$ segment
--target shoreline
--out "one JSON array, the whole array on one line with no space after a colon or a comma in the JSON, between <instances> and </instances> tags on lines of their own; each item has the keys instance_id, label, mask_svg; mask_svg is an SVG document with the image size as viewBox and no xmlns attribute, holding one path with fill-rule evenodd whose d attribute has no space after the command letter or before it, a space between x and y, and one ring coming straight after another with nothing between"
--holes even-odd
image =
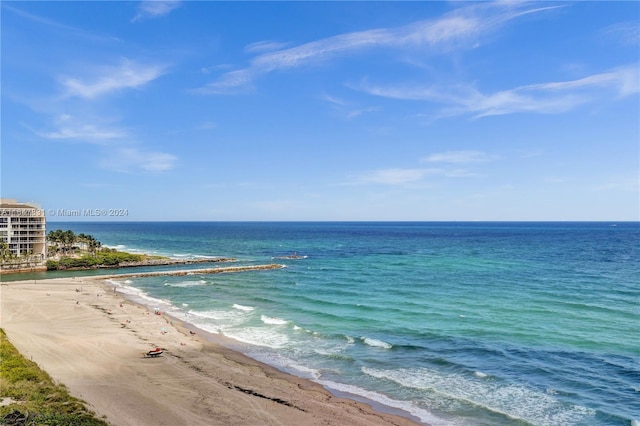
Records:
<instances>
[{"instance_id":1,"label":"shoreline","mask_svg":"<svg viewBox=\"0 0 640 426\"><path fill-rule=\"evenodd\" d=\"M22 354L36 362L57 381L65 384L73 395L86 401L88 407L114 425L165 424L169 425L196 424L242 425L246 424L365 425L393 425L404 426L421 424L408 413L385 407L373 407L356 396L334 394L318 383L286 373L247 356L227 346L238 346L232 339L209 333L170 315L155 315L149 307L130 299L105 279L125 277L117 275L110 277L56 278L26 283L22 281L2 282L0 288L1 301L0 324L10 340ZM159 358L144 359L143 354L157 346L166 350Z\"/></svg>"}]
</instances>

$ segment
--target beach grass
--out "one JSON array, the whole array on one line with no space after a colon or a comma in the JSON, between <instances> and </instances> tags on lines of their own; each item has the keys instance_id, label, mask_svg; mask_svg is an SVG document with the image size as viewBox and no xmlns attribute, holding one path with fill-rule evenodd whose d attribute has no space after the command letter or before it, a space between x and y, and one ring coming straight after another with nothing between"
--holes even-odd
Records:
<instances>
[{"instance_id":1,"label":"beach grass","mask_svg":"<svg viewBox=\"0 0 640 426\"><path fill-rule=\"evenodd\" d=\"M0 398L2 402L0 409L0 424L23 424L36 425L43 424L50 425L107 426L106 422L95 417L93 413L87 409L83 401L71 396L64 385L55 383L47 373L39 368L37 364L23 357L9 341L4 331L0 328Z\"/></svg>"}]
</instances>

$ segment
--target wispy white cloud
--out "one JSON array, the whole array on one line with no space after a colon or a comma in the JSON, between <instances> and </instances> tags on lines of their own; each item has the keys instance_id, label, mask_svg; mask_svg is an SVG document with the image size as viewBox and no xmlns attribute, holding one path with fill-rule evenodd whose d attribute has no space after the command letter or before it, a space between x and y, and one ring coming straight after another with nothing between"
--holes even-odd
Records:
<instances>
[{"instance_id":1,"label":"wispy white cloud","mask_svg":"<svg viewBox=\"0 0 640 426\"><path fill-rule=\"evenodd\" d=\"M30 129L39 136L46 139L61 140L76 142L98 144L107 144L129 137L125 130L101 123L89 122L85 122L68 114L62 114L54 119L52 124L53 130L46 131Z\"/></svg>"},{"instance_id":2,"label":"wispy white cloud","mask_svg":"<svg viewBox=\"0 0 640 426\"><path fill-rule=\"evenodd\" d=\"M365 107L367 108L363 108L351 110L347 113L346 117L350 119L358 117L364 114L380 111L380 107Z\"/></svg>"},{"instance_id":3,"label":"wispy white cloud","mask_svg":"<svg viewBox=\"0 0 640 426\"><path fill-rule=\"evenodd\" d=\"M413 168L402 169L398 168L392 168L390 169L385 169L377 170L363 174L355 179L352 183L358 183L362 184L369 183L391 185L400 185L420 181L427 173L427 169Z\"/></svg>"},{"instance_id":4,"label":"wispy white cloud","mask_svg":"<svg viewBox=\"0 0 640 426\"><path fill-rule=\"evenodd\" d=\"M164 172L172 169L177 165L178 158L174 155L162 152L150 151L132 147L121 147L110 151L102 160L100 164L104 168L120 172L133 172L137 171L150 172Z\"/></svg>"},{"instance_id":5,"label":"wispy white cloud","mask_svg":"<svg viewBox=\"0 0 640 426\"><path fill-rule=\"evenodd\" d=\"M406 185L420 183L424 183L427 178L461 178L482 177L483 175L471 169L464 167L472 167L467 165L488 162L498 159L498 157L481 151L467 150L434 153L420 159L419 163L437 163L436 167L390 168L384 168L361 173L350 179L348 185L376 184L389 185Z\"/></svg>"},{"instance_id":6,"label":"wispy white cloud","mask_svg":"<svg viewBox=\"0 0 640 426\"><path fill-rule=\"evenodd\" d=\"M440 176L455 178L471 178L482 177L485 176L477 172L472 171L468 169L458 168L453 169L440 169L439 172Z\"/></svg>"},{"instance_id":7,"label":"wispy white cloud","mask_svg":"<svg viewBox=\"0 0 640 426\"><path fill-rule=\"evenodd\" d=\"M165 0L144 0L139 4L137 14L131 21L134 22L161 17L167 15L173 10L180 6L181 1Z\"/></svg>"},{"instance_id":8,"label":"wispy white cloud","mask_svg":"<svg viewBox=\"0 0 640 426\"><path fill-rule=\"evenodd\" d=\"M114 41L119 40L115 37L95 34L87 31L79 27L72 26L56 20L51 19L47 17L36 15L10 5L6 2L2 2L1 6L3 10L6 10L16 14L36 24L46 26L52 29L73 34L76 37L80 37L84 39L100 41Z\"/></svg>"},{"instance_id":9,"label":"wispy white cloud","mask_svg":"<svg viewBox=\"0 0 640 426\"><path fill-rule=\"evenodd\" d=\"M310 42L290 48L261 54L253 58L247 67L224 74L217 80L196 91L211 94L224 94L244 92L244 87L251 84L256 77L273 71L289 69L320 62L342 55L346 55L372 48L420 48L431 52L448 51L455 48L472 48L478 45L482 36L496 27L523 14L540 12L558 7L532 8L527 3L509 2L477 4L458 9L437 19L420 21L396 28L382 28L342 34Z\"/></svg>"},{"instance_id":10,"label":"wispy white cloud","mask_svg":"<svg viewBox=\"0 0 640 426\"><path fill-rule=\"evenodd\" d=\"M244 51L248 53L258 53L270 51L279 50L283 48L289 44L287 43L268 40L263 40L265 41L260 41L252 43L244 47Z\"/></svg>"},{"instance_id":11,"label":"wispy white cloud","mask_svg":"<svg viewBox=\"0 0 640 426\"><path fill-rule=\"evenodd\" d=\"M640 85L638 65L617 68L605 73L598 74L571 81L546 83L524 86L516 90L522 91L541 92L555 92L559 93L572 90L598 88L610 88L617 92L618 96L626 96L638 93Z\"/></svg>"},{"instance_id":12,"label":"wispy white cloud","mask_svg":"<svg viewBox=\"0 0 640 426\"><path fill-rule=\"evenodd\" d=\"M350 179L347 185L375 184L400 186L423 182L428 177L466 178L482 176L475 172L465 169L458 168L454 169L448 168L388 168L386 169L380 169L362 173Z\"/></svg>"},{"instance_id":13,"label":"wispy white cloud","mask_svg":"<svg viewBox=\"0 0 640 426\"><path fill-rule=\"evenodd\" d=\"M37 15L27 12L23 10L10 5L5 2L2 5L2 9L9 11L18 15L35 23L41 24L59 29L79 33L83 31L79 28L75 27L53 20L49 18Z\"/></svg>"},{"instance_id":14,"label":"wispy white cloud","mask_svg":"<svg viewBox=\"0 0 640 426\"><path fill-rule=\"evenodd\" d=\"M174 168L178 160L177 156L167 153L145 149L129 132L109 124L83 122L81 118L75 117L68 114L64 114L55 118L52 124L53 130L47 131L30 130L42 138L67 142L81 143L108 146L101 157L99 163L103 168L120 172L164 172Z\"/></svg>"},{"instance_id":15,"label":"wispy white cloud","mask_svg":"<svg viewBox=\"0 0 640 426\"><path fill-rule=\"evenodd\" d=\"M228 70L233 68L234 67L230 64L217 64L219 65L214 65L200 68L200 72L203 74L210 74L210 73L222 70Z\"/></svg>"},{"instance_id":16,"label":"wispy white cloud","mask_svg":"<svg viewBox=\"0 0 640 426\"><path fill-rule=\"evenodd\" d=\"M473 114L477 117L523 112L546 113L562 113L573 109L581 105L608 97L623 97L638 93L639 89L639 81L638 66L634 65L615 69L608 72L585 77L577 80L528 85L487 95L478 94L466 102L462 102L460 106L464 112Z\"/></svg>"},{"instance_id":17,"label":"wispy white cloud","mask_svg":"<svg viewBox=\"0 0 640 426\"><path fill-rule=\"evenodd\" d=\"M382 108L375 106L370 106L362 107L354 105L349 101L326 94L324 94L318 97L319 99L328 103L334 111L336 111L340 116L349 120L370 113L381 111Z\"/></svg>"},{"instance_id":18,"label":"wispy white cloud","mask_svg":"<svg viewBox=\"0 0 640 426\"><path fill-rule=\"evenodd\" d=\"M61 78L61 83L65 89L67 96L75 96L88 99L92 99L119 90L129 88L138 88L156 79L164 73L166 67L162 65L143 65L127 59L123 59L118 65L112 66L104 66L97 69L92 76L83 79L72 77L65 77Z\"/></svg>"},{"instance_id":19,"label":"wispy white cloud","mask_svg":"<svg viewBox=\"0 0 640 426\"><path fill-rule=\"evenodd\" d=\"M559 113L568 111L587 103L607 97L624 97L640 92L638 65L632 65L574 80L527 85L486 94L471 86L440 87L435 85L425 86L418 85L388 86L379 86L363 83L358 89L371 95L396 99L425 101L443 107L438 114L445 116L472 114L475 118L524 112L543 113Z\"/></svg>"},{"instance_id":20,"label":"wispy white cloud","mask_svg":"<svg viewBox=\"0 0 640 426\"><path fill-rule=\"evenodd\" d=\"M461 163L473 163L493 161L498 157L480 151L464 150L462 151L450 151L438 153L435 153L421 159L421 162L429 162L452 163L460 164Z\"/></svg>"},{"instance_id":21,"label":"wispy white cloud","mask_svg":"<svg viewBox=\"0 0 640 426\"><path fill-rule=\"evenodd\" d=\"M636 21L631 21L627 22L622 22L603 28L601 32L606 38L615 40L623 45L634 46L638 47L640 44L640 24Z\"/></svg>"},{"instance_id":22,"label":"wispy white cloud","mask_svg":"<svg viewBox=\"0 0 640 426\"><path fill-rule=\"evenodd\" d=\"M61 127L56 130L48 132L37 132L38 135L44 138L51 139L60 139L84 141L94 143L103 143L110 140L122 138L126 135L119 130L107 129L102 129L94 125L88 124L77 127Z\"/></svg>"},{"instance_id":23,"label":"wispy white cloud","mask_svg":"<svg viewBox=\"0 0 640 426\"><path fill-rule=\"evenodd\" d=\"M319 97L319 99L327 102L333 105L338 106L343 106L347 104L346 101L340 98L333 96L329 95L325 93Z\"/></svg>"},{"instance_id":24,"label":"wispy white cloud","mask_svg":"<svg viewBox=\"0 0 640 426\"><path fill-rule=\"evenodd\" d=\"M78 59L68 55L61 55L59 63L44 65L42 81L47 82L51 69L66 69L56 72L57 94L48 96L42 94L32 95L19 94L18 99L37 114L42 115L42 119L32 118L21 121L22 125L40 138L59 143L91 144L98 147L82 148L108 169L116 170L135 169L147 172L160 172L171 169L178 159L171 154L145 149L143 141L120 122L121 105L109 99L93 102L107 95L129 89L139 89L165 73L167 69L165 65L146 63L126 58L118 59L108 64L83 66L78 66ZM88 39L99 42L93 46L102 49L103 54L108 54L104 40L111 42L114 38L96 37L80 28L67 25L59 21L25 12L2 3L1 7L29 21L29 25L36 27L47 27L48 33L64 32L74 36L73 40L84 42ZM73 72L68 67L71 62L75 62ZM37 119L39 124L32 124Z\"/></svg>"},{"instance_id":25,"label":"wispy white cloud","mask_svg":"<svg viewBox=\"0 0 640 426\"><path fill-rule=\"evenodd\" d=\"M203 88L196 89L195 92L203 94L231 94L246 93L252 90L253 88L252 84L255 74L251 69L242 69L225 73L215 82L210 84Z\"/></svg>"}]
</instances>

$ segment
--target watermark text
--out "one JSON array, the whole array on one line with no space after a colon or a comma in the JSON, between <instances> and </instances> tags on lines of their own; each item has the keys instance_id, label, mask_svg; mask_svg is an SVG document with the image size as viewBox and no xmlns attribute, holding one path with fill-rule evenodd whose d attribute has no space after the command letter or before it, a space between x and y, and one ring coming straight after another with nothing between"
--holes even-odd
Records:
<instances>
[{"instance_id":1,"label":"watermark text","mask_svg":"<svg viewBox=\"0 0 640 426\"><path fill-rule=\"evenodd\" d=\"M126 217L130 214L127 208L85 208L81 209L47 209L46 212L47 216L52 217Z\"/></svg>"}]
</instances>

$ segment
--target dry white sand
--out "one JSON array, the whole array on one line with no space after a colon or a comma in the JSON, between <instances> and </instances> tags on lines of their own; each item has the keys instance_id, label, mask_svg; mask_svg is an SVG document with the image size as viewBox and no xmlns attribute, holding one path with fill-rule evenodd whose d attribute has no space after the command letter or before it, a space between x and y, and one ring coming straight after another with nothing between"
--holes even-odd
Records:
<instances>
[{"instance_id":1,"label":"dry white sand","mask_svg":"<svg viewBox=\"0 0 640 426\"><path fill-rule=\"evenodd\" d=\"M113 425L167 425L171 426L192 425L416 425L410 420L403 417L377 412L366 404L333 396L318 384L286 374L197 335L193 336L176 320L152 312L123 298L102 282L85 278L66 278L36 281L3 282L0 288L0 325L5 331L9 339L24 356L36 362L57 381L65 384L73 395L87 402L90 409ZM161 357L147 359L142 355L157 346L165 348Z\"/></svg>"}]
</instances>

